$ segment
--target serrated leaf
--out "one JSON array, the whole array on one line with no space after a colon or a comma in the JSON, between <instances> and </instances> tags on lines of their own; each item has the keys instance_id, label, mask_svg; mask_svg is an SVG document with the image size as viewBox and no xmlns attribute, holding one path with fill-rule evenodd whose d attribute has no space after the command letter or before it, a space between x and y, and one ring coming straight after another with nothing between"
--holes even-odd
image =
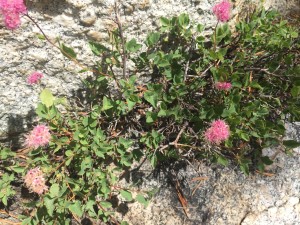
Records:
<instances>
[{"instance_id":1,"label":"serrated leaf","mask_svg":"<svg viewBox=\"0 0 300 225\"><path fill-rule=\"evenodd\" d=\"M130 192L123 190L121 190L120 193L122 197L128 201L132 201L133 197L132 199L132 194Z\"/></svg>"},{"instance_id":2,"label":"serrated leaf","mask_svg":"<svg viewBox=\"0 0 300 225\"><path fill-rule=\"evenodd\" d=\"M103 111L113 108L113 104L112 104L111 100L104 96L103 99L103 103L102 110L105 110Z\"/></svg>"},{"instance_id":3,"label":"serrated leaf","mask_svg":"<svg viewBox=\"0 0 300 225\"><path fill-rule=\"evenodd\" d=\"M157 107L158 99L158 94L154 91L149 91L149 90L145 92L144 95L144 99L149 102L152 106L156 108Z\"/></svg>"},{"instance_id":4,"label":"serrated leaf","mask_svg":"<svg viewBox=\"0 0 300 225\"><path fill-rule=\"evenodd\" d=\"M77 201L69 206L69 210L76 215L81 218L83 214L83 211L81 207L81 203L77 200L75 200Z\"/></svg>"},{"instance_id":5,"label":"serrated leaf","mask_svg":"<svg viewBox=\"0 0 300 225\"><path fill-rule=\"evenodd\" d=\"M50 216L53 216L53 214L55 207L54 203L54 199L51 199L47 197L44 198L44 203L46 207L47 211Z\"/></svg>"},{"instance_id":6,"label":"serrated leaf","mask_svg":"<svg viewBox=\"0 0 300 225\"><path fill-rule=\"evenodd\" d=\"M126 43L126 48L128 51L133 53L138 51L142 46L142 45L137 43L135 39L131 39L130 41Z\"/></svg>"},{"instance_id":7,"label":"serrated leaf","mask_svg":"<svg viewBox=\"0 0 300 225\"><path fill-rule=\"evenodd\" d=\"M154 32L150 33L147 37L146 42L147 46L149 46L149 47L154 45L159 41L160 37L160 33Z\"/></svg>"},{"instance_id":8,"label":"serrated leaf","mask_svg":"<svg viewBox=\"0 0 300 225\"><path fill-rule=\"evenodd\" d=\"M45 89L41 92L40 97L41 101L45 106L49 108L49 107L53 105L54 101L54 97L49 89Z\"/></svg>"},{"instance_id":9,"label":"serrated leaf","mask_svg":"<svg viewBox=\"0 0 300 225\"><path fill-rule=\"evenodd\" d=\"M11 168L14 172L18 173L22 173L25 169L24 167L18 166L12 166Z\"/></svg>"},{"instance_id":10,"label":"serrated leaf","mask_svg":"<svg viewBox=\"0 0 300 225\"><path fill-rule=\"evenodd\" d=\"M59 189L59 185L55 183L56 184L52 184L52 187L51 185L49 193L50 197L55 198L53 197L58 197L60 188Z\"/></svg>"}]
</instances>

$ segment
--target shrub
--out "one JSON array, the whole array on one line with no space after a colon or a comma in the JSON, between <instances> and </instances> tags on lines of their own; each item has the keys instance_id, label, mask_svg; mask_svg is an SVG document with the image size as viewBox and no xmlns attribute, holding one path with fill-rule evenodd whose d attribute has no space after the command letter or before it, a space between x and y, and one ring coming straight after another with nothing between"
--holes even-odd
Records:
<instances>
[{"instance_id":1,"label":"shrub","mask_svg":"<svg viewBox=\"0 0 300 225\"><path fill-rule=\"evenodd\" d=\"M254 13L247 21L238 22L233 32L227 24L217 25L210 39L202 35L205 26L192 23L186 13L174 18L161 18L160 30L150 33L142 44L133 39L126 41L122 32L122 26L117 19L118 29L111 33L113 42L108 46L89 41L90 50L100 59L96 62L93 79L83 81L86 87L88 104L81 108L70 107L63 99L55 98L47 88L42 91L36 112L44 129L42 142L28 141L27 145L36 147L29 152L25 171L37 166L43 187L39 192L39 199L28 204L35 209L32 214L24 220L22 224L69 224L72 217L78 220L84 217L114 222L112 196L118 196L129 202L134 199L146 205L151 196L150 192L122 186L118 182L125 171L129 169L134 161L139 161L146 156L154 167L162 161L172 159L176 160L193 158L200 159L206 158L224 165L231 161L239 164L243 172L248 174L250 165L263 171L265 165L272 163L271 159L262 155L262 148L279 145L293 148L299 144L293 140L282 141L285 130L284 122L299 120L300 68L297 62L299 55L299 37L296 29L290 26L273 11L267 12L263 10ZM15 154L6 150L1 153L1 159L10 164L11 172L26 173L14 161L10 161ZM76 61L76 55L73 49L61 43L60 48L65 57ZM31 183L26 179L26 185L34 191ZM126 66L128 61L134 65L130 68ZM121 69L123 76L117 74ZM32 140L37 137L31 133ZM61 110L62 106L67 110L67 112Z\"/></svg>"}]
</instances>

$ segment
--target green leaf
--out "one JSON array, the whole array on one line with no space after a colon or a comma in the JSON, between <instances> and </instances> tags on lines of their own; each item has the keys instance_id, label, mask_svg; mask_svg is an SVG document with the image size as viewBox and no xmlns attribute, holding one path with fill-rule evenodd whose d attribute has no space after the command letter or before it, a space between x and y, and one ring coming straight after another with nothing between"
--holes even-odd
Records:
<instances>
[{"instance_id":1,"label":"green leaf","mask_svg":"<svg viewBox=\"0 0 300 225\"><path fill-rule=\"evenodd\" d=\"M292 39L293 38L297 38L298 37L298 33L294 31L290 33Z\"/></svg>"},{"instance_id":2,"label":"green leaf","mask_svg":"<svg viewBox=\"0 0 300 225\"><path fill-rule=\"evenodd\" d=\"M27 225L31 223L32 219L32 217L29 217L23 220L21 225Z\"/></svg>"},{"instance_id":3,"label":"green leaf","mask_svg":"<svg viewBox=\"0 0 300 225\"><path fill-rule=\"evenodd\" d=\"M147 201L143 195L139 194L138 194L135 199L140 203L143 204L146 208L148 206L149 202L150 201Z\"/></svg>"},{"instance_id":4,"label":"green leaf","mask_svg":"<svg viewBox=\"0 0 300 225\"><path fill-rule=\"evenodd\" d=\"M189 26L190 20L188 15L186 14L181 14L178 18L178 22L181 27L186 28Z\"/></svg>"},{"instance_id":5,"label":"green leaf","mask_svg":"<svg viewBox=\"0 0 300 225\"><path fill-rule=\"evenodd\" d=\"M151 112L146 112L146 122L148 123L152 123L156 121L157 117L157 113Z\"/></svg>"},{"instance_id":6,"label":"green leaf","mask_svg":"<svg viewBox=\"0 0 300 225\"><path fill-rule=\"evenodd\" d=\"M152 154L150 157L150 162L152 166L152 167L156 167L158 161L157 156L156 154Z\"/></svg>"},{"instance_id":7,"label":"green leaf","mask_svg":"<svg viewBox=\"0 0 300 225\"><path fill-rule=\"evenodd\" d=\"M249 86L253 88L254 88L258 89L263 90L263 88L258 82L254 81L252 81Z\"/></svg>"},{"instance_id":8,"label":"green leaf","mask_svg":"<svg viewBox=\"0 0 300 225\"><path fill-rule=\"evenodd\" d=\"M144 99L147 101L155 108L157 107L158 100L159 94L158 96L157 92L148 90L144 93Z\"/></svg>"},{"instance_id":9,"label":"green leaf","mask_svg":"<svg viewBox=\"0 0 300 225\"><path fill-rule=\"evenodd\" d=\"M103 98L103 104L102 109L103 111L113 108L113 106L112 101L105 96Z\"/></svg>"},{"instance_id":10,"label":"green leaf","mask_svg":"<svg viewBox=\"0 0 300 225\"><path fill-rule=\"evenodd\" d=\"M224 156L220 155L217 156L217 161L220 165L227 166L228 165L228 161Z\"/></svg>"},{"instance_id":11,"label":"green leaf","mask_svg":"<svg viewBox=\"0 0 300 225\"><path fill-rule=\"evenodd\" d=\"M122 221L120 225L129 225L129 223L125 221Z\"/></svg>"},{"instance_id":12,"label":"green leaf","mask_svg":"<svg viewBox=\"0 0 300 225\"><path fill-rule=\"evenodd\" d=\"M142 45L137 43L136 40L137 39L131 39L130 41L126 43L126 48L128 51L133 53L138 51L142 46Z\"/></svg>"},{"instance_id":13,"label":"green leaf","mask_svg":"<svg viewBox=\"0 0 300 225\"><path fill-rule=\"evenodd\" d=\"M106 201L102 201L101 203L100 201L100 205L104 208L111 208L112 206L112 204L111 203Z\"/></svg>"},{"instance_id":14,"label":"green leaf","mask_svg":"<svg viewBox=\"0 0 300 225\"><path fill-rule=\"evenodd\" d=\"M132 201L133 197L132 199L132 194L130 192L123 190L121 190L120 193L122 197L128 201Z\"/></svg>"},{"instance_id":15,"label":"green leaf","mask_svg":"<svg viewBox=\"0 0 300 225\"><path fill-rule=\"evenodd\" d=\"M261 157L262 162L266 165L270 165L274 162L267 156L262 156L264 157Z\"/></svg>"},{"instance_id":16,"label":"green leaf","mask_svg":"<svg viewBox=\"0 0 300 225\"><path fill-rule=\"evenodd\" d=\"M250 161L246 159L245 159L241 161L240 164L240 169L247 175L249 175L249 165Z\"/></svg>"},{"instance_id":17,"label":"green leaf","mask_svg":"<svg viewBox=\"0 0 300 225\"><path fill-rule=\"evenodd\" d=\"M17 154L11 151L11 149L7 148L6 148L2 149L0 149L0 159L3 160L7 159L11 157L13 157Z\"/></svg>"},{"instance_id":18,"label":"green leaf","mask_svg":"<svg viewBox=\"0 0 300 225\"><path fill-rule=\"evenodd\" d=\"M45 36L42 34L37 34L37 36L36 34L37 38L41 40L45 40Z\"/></svg>"},{"instance_id":19,"label":"green leaf","mask_svg":"<svg viewBox=\"0 0 300 225\"><path fill-rule=\"evenodd\" d=\"M198 24L197 26L197 30L200 34L203 30L204 32L205 26L201 24L200 24Z\"/></svg>"},{"instance_id":20,"label":"green leaf","mask_svg":"<svg viewBox=\"0 0 300 225\"><path fill-rule=\"evenodd\" d=\"M156 64L158 65L156 66L162 67L166 67L170 65L170 62L166 59L160 59Z\"/></svg>"},{"instance_id":21,"label":"green leaf","mask_svg":"<svg viewBox=\"0 0 300 225\"><path fill-rule=\"evenodd\" d=\"M161 17L160 20L161 25L164 26L169 26L170 24L170 20L164 17Z\"/></svg>"},{"instance_id":22,"label":"green leaf","mask_svg":"<svg viewBox=\"0 0 300 225\"><path fill-rule=\"evenodd\" d=\"M69 206L69 210L76 215L81 218L83 214L83 210L82 210L80 201L76 200L75 203L74 203Z\"/></svg>"},{"instance_id":23,"label":"green leaf","mask_svg":"<svg viewBox=\"0 0 300 225\"><path fill-rule=\"evenodd\" d=\"M291 93L293 97L296 97L300 95L300 86L295 86L291 89Z\"/></svg>"},{"instance_id":24,"label":"green leaf","mask_svg":"<svg viewBox=\"0 0 300 225\"><path fill-rule=\"evenodd\" d=\"M59 185L60 184L55 184L57 183L53 184L52 185L50 188L49 194L51 198L58 197L59 193L59 188L60 190Z\"/></svg>"},{"instance_id":25,"label":"green leaf","mask_svg":"<svg viewBox=\"0 0 300 225\"><path fill-rule=\"evenodd\" d=\"M14 172L19 173L23 173L25 169L24 167L20 166L12 166L11 168Z\"/></svg>"},{"instance_id":26,"label":"green leaf","mask_svg":"<svg viewBox=\"0 0 300 225\"><path fill-rule=\"evenodd\" d=\"M151 32L147 37L146 42L147 46L150 47L154 45L159 41L160 37L160 33L155 32Z\"/></svg>"},{"instance_id":27,"label":"green leaf","mask_svg":"<svg viewBox=\"0 0 300 225\"><path fill-rule=\"evenodd\" d=\"M70 47L68 47L62 43L60 46L60 49L63 55L70 59L76 59L76 55L77 56L74 50Z\"/></svg>"},{"instance_id":28,"label":"green leaf","mask_svg":"<svg viewBox=\"0 0 300 225\"><path fill-rule=\"evenodd\" d=\"M53 216L53 213L55 208L54 199L51 199L47 197L44 198L44 203L46 207L47 211L50 216Z\"/></svg>"},{"instance_id":29,"label":"green leaf","mask_svg":"<svg viewBox=\"0 0 300 225\"><path fill-rule=\"evenodd\" d=\"M160 111L159 111L157 116L160 117L167 116L167 107L165 103L163 101L160 105Z\"/></svg>"},{"instance_id":30,"label":"green leaf","mask_svg":"<svg viewBox=\"0 0 300 225\"><path fill-rule=\"evenodd\" d=\"M50 90L45 88L41 93L40 96L41 101L45 106L49 108L49 107L53 105L54 101L54 97L51 92Z\"/></svg>"},{"instance_id":31,"label":"green leaf","mask_svg":"<svg viewBox=\"0 0 300 225\"><path fill-rule=\"evenodd\" d=\"M300 145L300 143L294 140L284 140L283 143L284 146L290 149L299 147Z\"/></svg>"},{"instance_id":32,"label":"green leaf","mask_svg":"<svg viewBox=\"0 0 300 225\"><path fill-rule=\"evenodd\" d=\"M90 41L89 44L89 46L93 53L94 54L98 56L106 52L110 52L110 50L103 45L101 44Z\"/></svg>"}]
</instances>

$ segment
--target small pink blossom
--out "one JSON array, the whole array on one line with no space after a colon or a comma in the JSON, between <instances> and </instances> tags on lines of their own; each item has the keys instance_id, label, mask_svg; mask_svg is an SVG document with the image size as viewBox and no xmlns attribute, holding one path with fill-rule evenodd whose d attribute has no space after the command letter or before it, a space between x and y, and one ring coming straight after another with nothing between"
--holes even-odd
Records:
<instances>
[{"instance_id":1,"label":"small pink blossom","mask_svg":"<svg viewBox=\"0 0 300 225\"><path fill-rule=\"evenodd\" d=\"M40 82L40 81L43 76L43 74L38 72L36 72L32 73L29 77L28 75L27 82L27 83L31 85L36 84L39 82Z\"/></svg>"},{"instance_id":2,"label":"small pink blossom","mask_svg":"<svg viewBox=\"0 0 300 225\"><path fill-rule=\"evenodd\" d=\"M45 180L43 172L41 171L39 167L37 167L28 171L24 178L24 182L26 186L29 190L38 194L42 194L48 190L48 188L45 183Z\"/></svg>"},{"instance_id":3,"label":"small pink blossom","mask_svg":"<svg viewBox=\"0 0 300 225\"><path fill-rule=\"evenodd\" d=\"M15 29L19 27L20 25L20 14L28 12L27 11L27 10L23 0L0 0L0 13L3 15L4 19L5 26L9 29Z\"/></svg>"},{"instance_id":4,"label":"small pink blossom","mask_svg":"<svg viewBox=\"0 0 300 225\"><path fill-rule=\"evenodd\" d=\"M226 91L230 89L231 89L232 86L231 83L227 82L217 82L215 85L216 89L221 90L226 90Z\"/></svg>"},{"instance_id":5,"label":"small pink blossom","mask_svg":"<svg viewBox=\"0 0 300 225\"><path fill-rule=\"evenodd\" d=\"M214 143L218 144L225 140L229 138L230 134L229 126L227 125L225 121L219 119L211 123L211 124L210 128L207 129L204 135L206 140L212 143Z\"/></svg>"},{"instance_id":6,"label":"small pink blossom","mask_svg":"<svg viewBox=\"0 0 300 225\"><path fill-rule=\"evenodd\" d=\"M219 21L224 22L228 21L230 18L230 12L231 4L227 0L223 0L223 1L217 4L213 7L213 12L216 16Z\"/></svg>"},{"instance_id":7,"label":"small pink blossom","mask_svg":"<svg viewBox=\"0 0 300 225\"><path fill-rule=\"evenodd\" d=\"M28 147L37 148L41 146L46 146L49 142L51 138L51 135L47 126L43 125L38 125L26 136L25 145Z\"/></svg>"}]
</instances>

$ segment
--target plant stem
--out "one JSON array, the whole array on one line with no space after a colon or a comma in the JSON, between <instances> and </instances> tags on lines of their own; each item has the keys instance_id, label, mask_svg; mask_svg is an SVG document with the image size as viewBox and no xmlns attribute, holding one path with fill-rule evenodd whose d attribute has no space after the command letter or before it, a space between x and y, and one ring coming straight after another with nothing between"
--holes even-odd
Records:
<instances>
[{"instance_id":1,"label":"plant stem","mask_svg":"<svg viewBox=\"0 0 300 225\"><path fill-rule=\"evenodd\" d=\"M216 39L216 32L219 21L218 21L214 30L214 51L216 51L217 40Z\"/></svg>"},{"instance_id":2,"label":"plant stem","mask_svg":"<svg viewBox=\"0 0 300 225\"><path fill-rule=\"evenodd\" d=\"M119 10L118 9L117 3L115 0L114 12L115 10L115 21L118 27L118 32L121 40L122 54L123 73L123 78L125 78L127 77L126 73L127 65L126 66L127 60L127 54L125 44L125 39L123 33L123 29L122 24L120 20Z\"/></svg>"}]
</instances>

